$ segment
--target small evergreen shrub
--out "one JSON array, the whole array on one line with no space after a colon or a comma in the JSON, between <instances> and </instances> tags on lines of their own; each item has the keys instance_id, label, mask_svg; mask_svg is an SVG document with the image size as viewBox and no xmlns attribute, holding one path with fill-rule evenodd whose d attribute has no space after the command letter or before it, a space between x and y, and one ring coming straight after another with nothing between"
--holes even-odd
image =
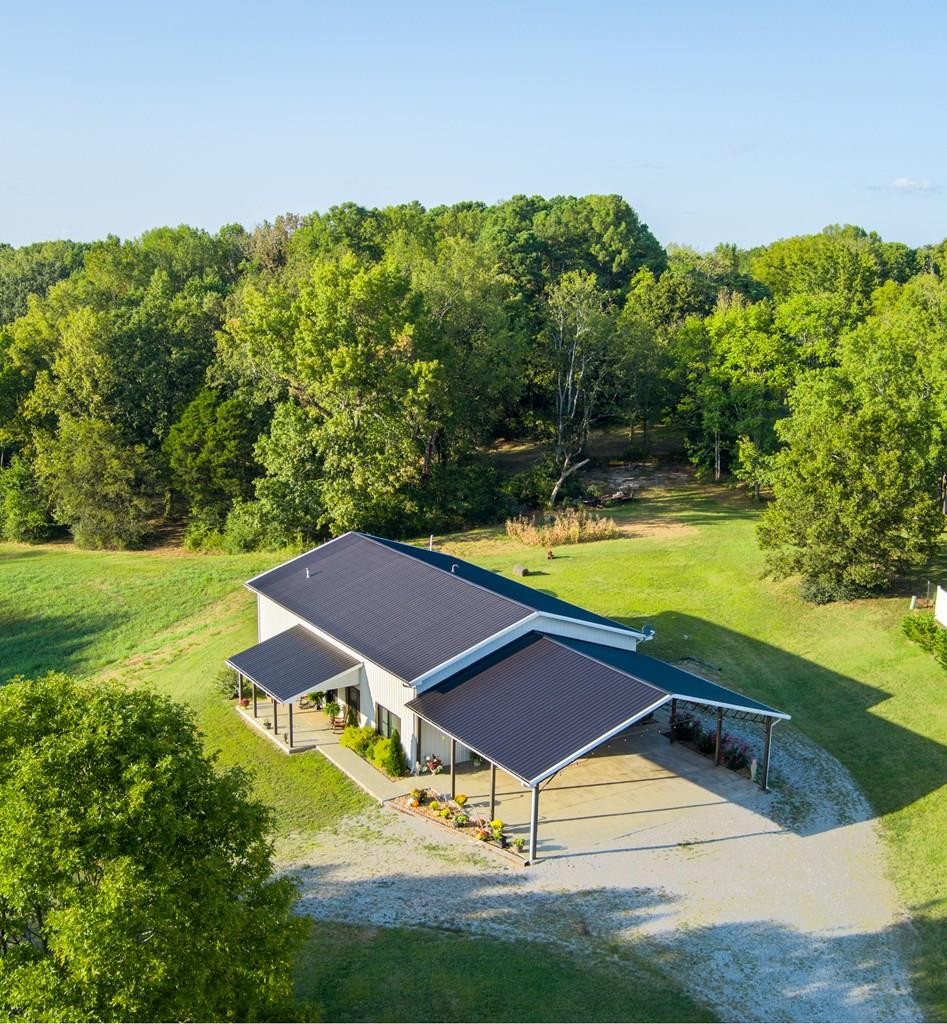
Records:
<instances>
[{"instance_id":1,"label":"small evergreen shrub","mask_svg":"<svg viewBox=\"0 0 947 1024\"><path fill-rule=\"evenodd\" d=\"M383 771L387 771L387 765L392 755L391 750L392 742L390 738L380 737L374 744L371 750L370 759L375 766Z\"/></svg>"},{"instance_id":2,"label":"small evergreen shrub","mask_svg":"<svg viewBox=\"0 0 947 1024\"><path fill-rule=\"evenodd\" d=\"M385 770L390 776L397 777L404 776L407 772L407 762L404 753L398 730L396 729L392 731L390 743L389 755L385 765Z\"/></svg>"}]
</instances>

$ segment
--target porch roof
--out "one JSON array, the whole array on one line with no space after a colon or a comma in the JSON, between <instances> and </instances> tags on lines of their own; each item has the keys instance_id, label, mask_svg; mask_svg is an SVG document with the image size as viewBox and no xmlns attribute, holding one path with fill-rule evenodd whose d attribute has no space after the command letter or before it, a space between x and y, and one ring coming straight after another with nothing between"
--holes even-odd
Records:
<instances>
[{"instance_id":1,"label":"porch roof","mask_svg":"<svg viewBox=\"0 0 947 1024\"><path fill-rule=\"evenodd\" d=\"M722 709L764 722L791 717L774 708L658 660L627 650L533 631L420 694L405 705L419 717L532 787L673 698Z\"/></svg>"},{"instance_id":2,"label":"porch roof","mask_svg":"<svg viewBox=\"0 0 947 1024\"><path fill-rule=\"evenodd\" d=\"M670 699L665 691L573 650L557 637L533 631L419 695L406 705L420 717L530 786L547 777Z\"/></svg>"},{"instance_id":3,"label":"porch roof","mask_svg":"<svg viewBox=\"0 0 947 1024\"><path fill-rule=\"evenodd\" d=\"M242 674L280 703L289 703L309 692L333 688L341 682L340 677L358 667L361 663L301 625L296 625L227 659L227 665Z\"/></svg>"}]
</instances>

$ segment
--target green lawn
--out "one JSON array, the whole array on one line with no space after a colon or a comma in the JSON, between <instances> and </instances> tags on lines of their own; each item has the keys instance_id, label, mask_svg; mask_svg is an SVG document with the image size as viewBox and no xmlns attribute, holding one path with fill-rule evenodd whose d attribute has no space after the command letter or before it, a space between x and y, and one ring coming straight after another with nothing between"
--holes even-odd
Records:
<instances>
[{"instance_id":1,"label":"green lawn","mask_svg":"<svg viewBox=\"0 0 947 1024\"><path fill-rule=\"evenodd\" d=\"M693 1021L712 1020L702 1008L669 986L666 979L635 961L634 974L613 964L590 964L556 948L536 943L515 943L423 929L383 929L315 922L306 952L297 965L297 991L301 997L318 1005L326 1020L361 1021Z\"/></svg>"},{"instance_id":2,"label":"green lawn","mask_svg":"<svg viewBox=\"0 0 947 1024\"><path fill-rule=\"evenodd\" d=\"M538 572L526 582L613 617L657 627L657 639L645 650L668 659L691 655L723 669L726 682L792 713L793 723L847 765L878 812L888 844L891 873L915 921L906 932L916 991L931 1019L947 1019L947 881L947 679L933 660L900 636L899 624L908 607L905 596L814 608L802 603L792 586L760 579L762 562L753 537L757 510L724 491L691 488L635 503L619 517L632 534L619 540L562 549L553 562L489 529L441 541L450 551L503 572L518 562ZM213 692L210 683L226 655L254 641L253 601L238 585L258 570L279 560L276 556L187 556L171 552L83 553L61 544L34 548L0 545L0 677L57 667L81 674L115 674L135 685L152 685L194 706L211 747L220 750L223 761L255 767L257 790L275 809L281 847L291 852L347 813L364 805L366 799L318 756L287 758L244 727ZM414 939L381 931L371 940L393 955L375 960L381 978L397 967L399 987L406 987L405 960L397 951ZM493 943L438 934L423 936L426 957L465 947L473 958ZM317 996L332 1017L361 1013L351 1000L343 1012L331 999L348 999L339 989ZM430 975L424 971L411 987L427 987ZM461 1015L486 1017L472 1004ZM510 948L501 945L496 972Z\"/></svg>"}]
</instances>

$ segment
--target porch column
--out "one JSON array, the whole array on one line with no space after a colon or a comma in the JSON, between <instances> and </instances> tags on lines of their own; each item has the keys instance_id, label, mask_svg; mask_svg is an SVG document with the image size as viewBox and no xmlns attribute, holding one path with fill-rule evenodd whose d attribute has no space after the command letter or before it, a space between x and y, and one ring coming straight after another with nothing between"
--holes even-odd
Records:
<instances>
[{"instance_id":1,"label":"porch column","mask_svg":"<svg viewBox=\"0 0 947 1024\"><path fill-rule=\"evenodd\" d=\"M294 744L293 721L293 705L291 701L288 706L288 714L289 718L288 723L288 733L289 741L288 739L289 746L292 750Z\"/></svg>"},{"instance_id":2,"label":"porch column","mask_svg":"<svg viewBox=\"0 0 947 1024\"><path fill-rule=\"evenodd\" d=\"M456 795L456 741L453 737L451 740L451 798L453 799Z\"/></svg>"},{"instance_id":3,"label":"porch column","mask_svg":"<svg viewBox=\"0 0 947 1024\"><path fill-rule=\"evenodd\" d=\"M243 695L243 674L238 671L238 701L242 701Z\"/></svg>"},{"instance_id":4,"label":"porch column","mask_svg":"<svg viewBox=\"0 0 947 1024\"><path fill-rule=\"evenodd\" d=\"M496 764L491 761L490 796L490 811L489 820L494 820L495 816L496 790Z\"/></svg>"},{"instance_id":5,"label":"porch column","mask_svg":"<svg viewBox=\"0 0 947 1024\"><path fill-rule=\"evenodd\" d=\"M721 758L722 725L723 717L723 710L718 708L716 718L716 730L715 741L714 764L715 767L719 766Z\"/></svg>"},{"instance_id":6,"label":"porch column","mask_svg":"<svg viewBox=\"0 0 947 1024\"><path fill-rule=\"evenodd\" d=\"M254 683L252 686L253 700L253 712L255 720L258 716L258 696L256 684Z\"/></svg>"},{"instance_id":7,"label":"porch column","mask_svg":"<svg viewBox=\"0 0 947 1024\"><path fill-rule=\"evenodd\" d=\"M274 697L272 701L273 709L273 730L275 736L278 732L278 719L277 702Z\"/></svg>"},{"instance_id":8,"label":"porch column","mask_svg":"<svg viewBox=\"0 0 947 1024\"><path fill-rule=\"evenodd\" d=\"M670 708L670 713L669 740L672 745L675 741L675 735L677 715L677 699L672 697Z\"/></svg>"},{"instance_id":9,"label":"porch column","mask_svg":"<svg viewBox=\"0 0 947 1024\"><path fill-rule=\"evenodd\" d=\"M763 791L769 791L768 783L770 764L771 746L772 732L774 721L772 718L768 718L765 727L765 740L763 762L763 772L760 784Z\"/></svg>"},{"instance_id":10,"label":"porch column","mask_svg":"<svg viewBox=\"0 0 947 1024\"><path fill-rule=\"evenodd\" d=\"M539 786L532 787L531 806L531 817L529 842L530 862L534 862L537 858L537 843L539 800Z\"/></svg>"},{"instance_id":11,"label":"porch column","mask_svg":"<svg viewBox=\"0 0 947 1024\"><path fill-rule=\"evenodd\" d=\"M415 716L416 726L416 739L417 749L416 764L421 766L423 769L423 758L421 738L422 719L417 715Z\"/></svg>"}]
</instances>

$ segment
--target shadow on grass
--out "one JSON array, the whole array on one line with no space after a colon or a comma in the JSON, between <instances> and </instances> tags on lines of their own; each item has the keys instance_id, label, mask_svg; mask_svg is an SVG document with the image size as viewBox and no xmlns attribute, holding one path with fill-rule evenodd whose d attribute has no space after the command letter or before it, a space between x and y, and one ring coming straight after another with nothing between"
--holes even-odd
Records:
<instances>
[{"instance_id":1,"label":"shadow on grass","mask_svg":"<svg viewBox=\"0 0 947 1024\"><path fill-rule=\"evenodd\" d=\"M656 628L656 641L642 652L671 662L684 654L680 638L687 635L687 653L725 667L721 674L713 676L714 680L789 713L809 737L832 753L851 771L877 814L883 815L900 810L947 784L947 747L872 712L892 695L888 692L704 619L676 612L662 612L646 620ZM632 626L638 620L616 619Z\"/></svg>"},{"instance_id":2,"label":"shadow on grass","mask_svg":"<svg viewBox=\"0 0 947 1024\"><path fill-rule=\"evenodd\" d=\"M68 672L74 668L85 648L105 631L113 630L127 620L128 615L114 607L108 612L83 611L66 615L46 614L35 616L24 616L15 608L10 600L3 600L0 605L0 685L19 675L34 677L53 670Z\"/></svg>"}]
</instances>

